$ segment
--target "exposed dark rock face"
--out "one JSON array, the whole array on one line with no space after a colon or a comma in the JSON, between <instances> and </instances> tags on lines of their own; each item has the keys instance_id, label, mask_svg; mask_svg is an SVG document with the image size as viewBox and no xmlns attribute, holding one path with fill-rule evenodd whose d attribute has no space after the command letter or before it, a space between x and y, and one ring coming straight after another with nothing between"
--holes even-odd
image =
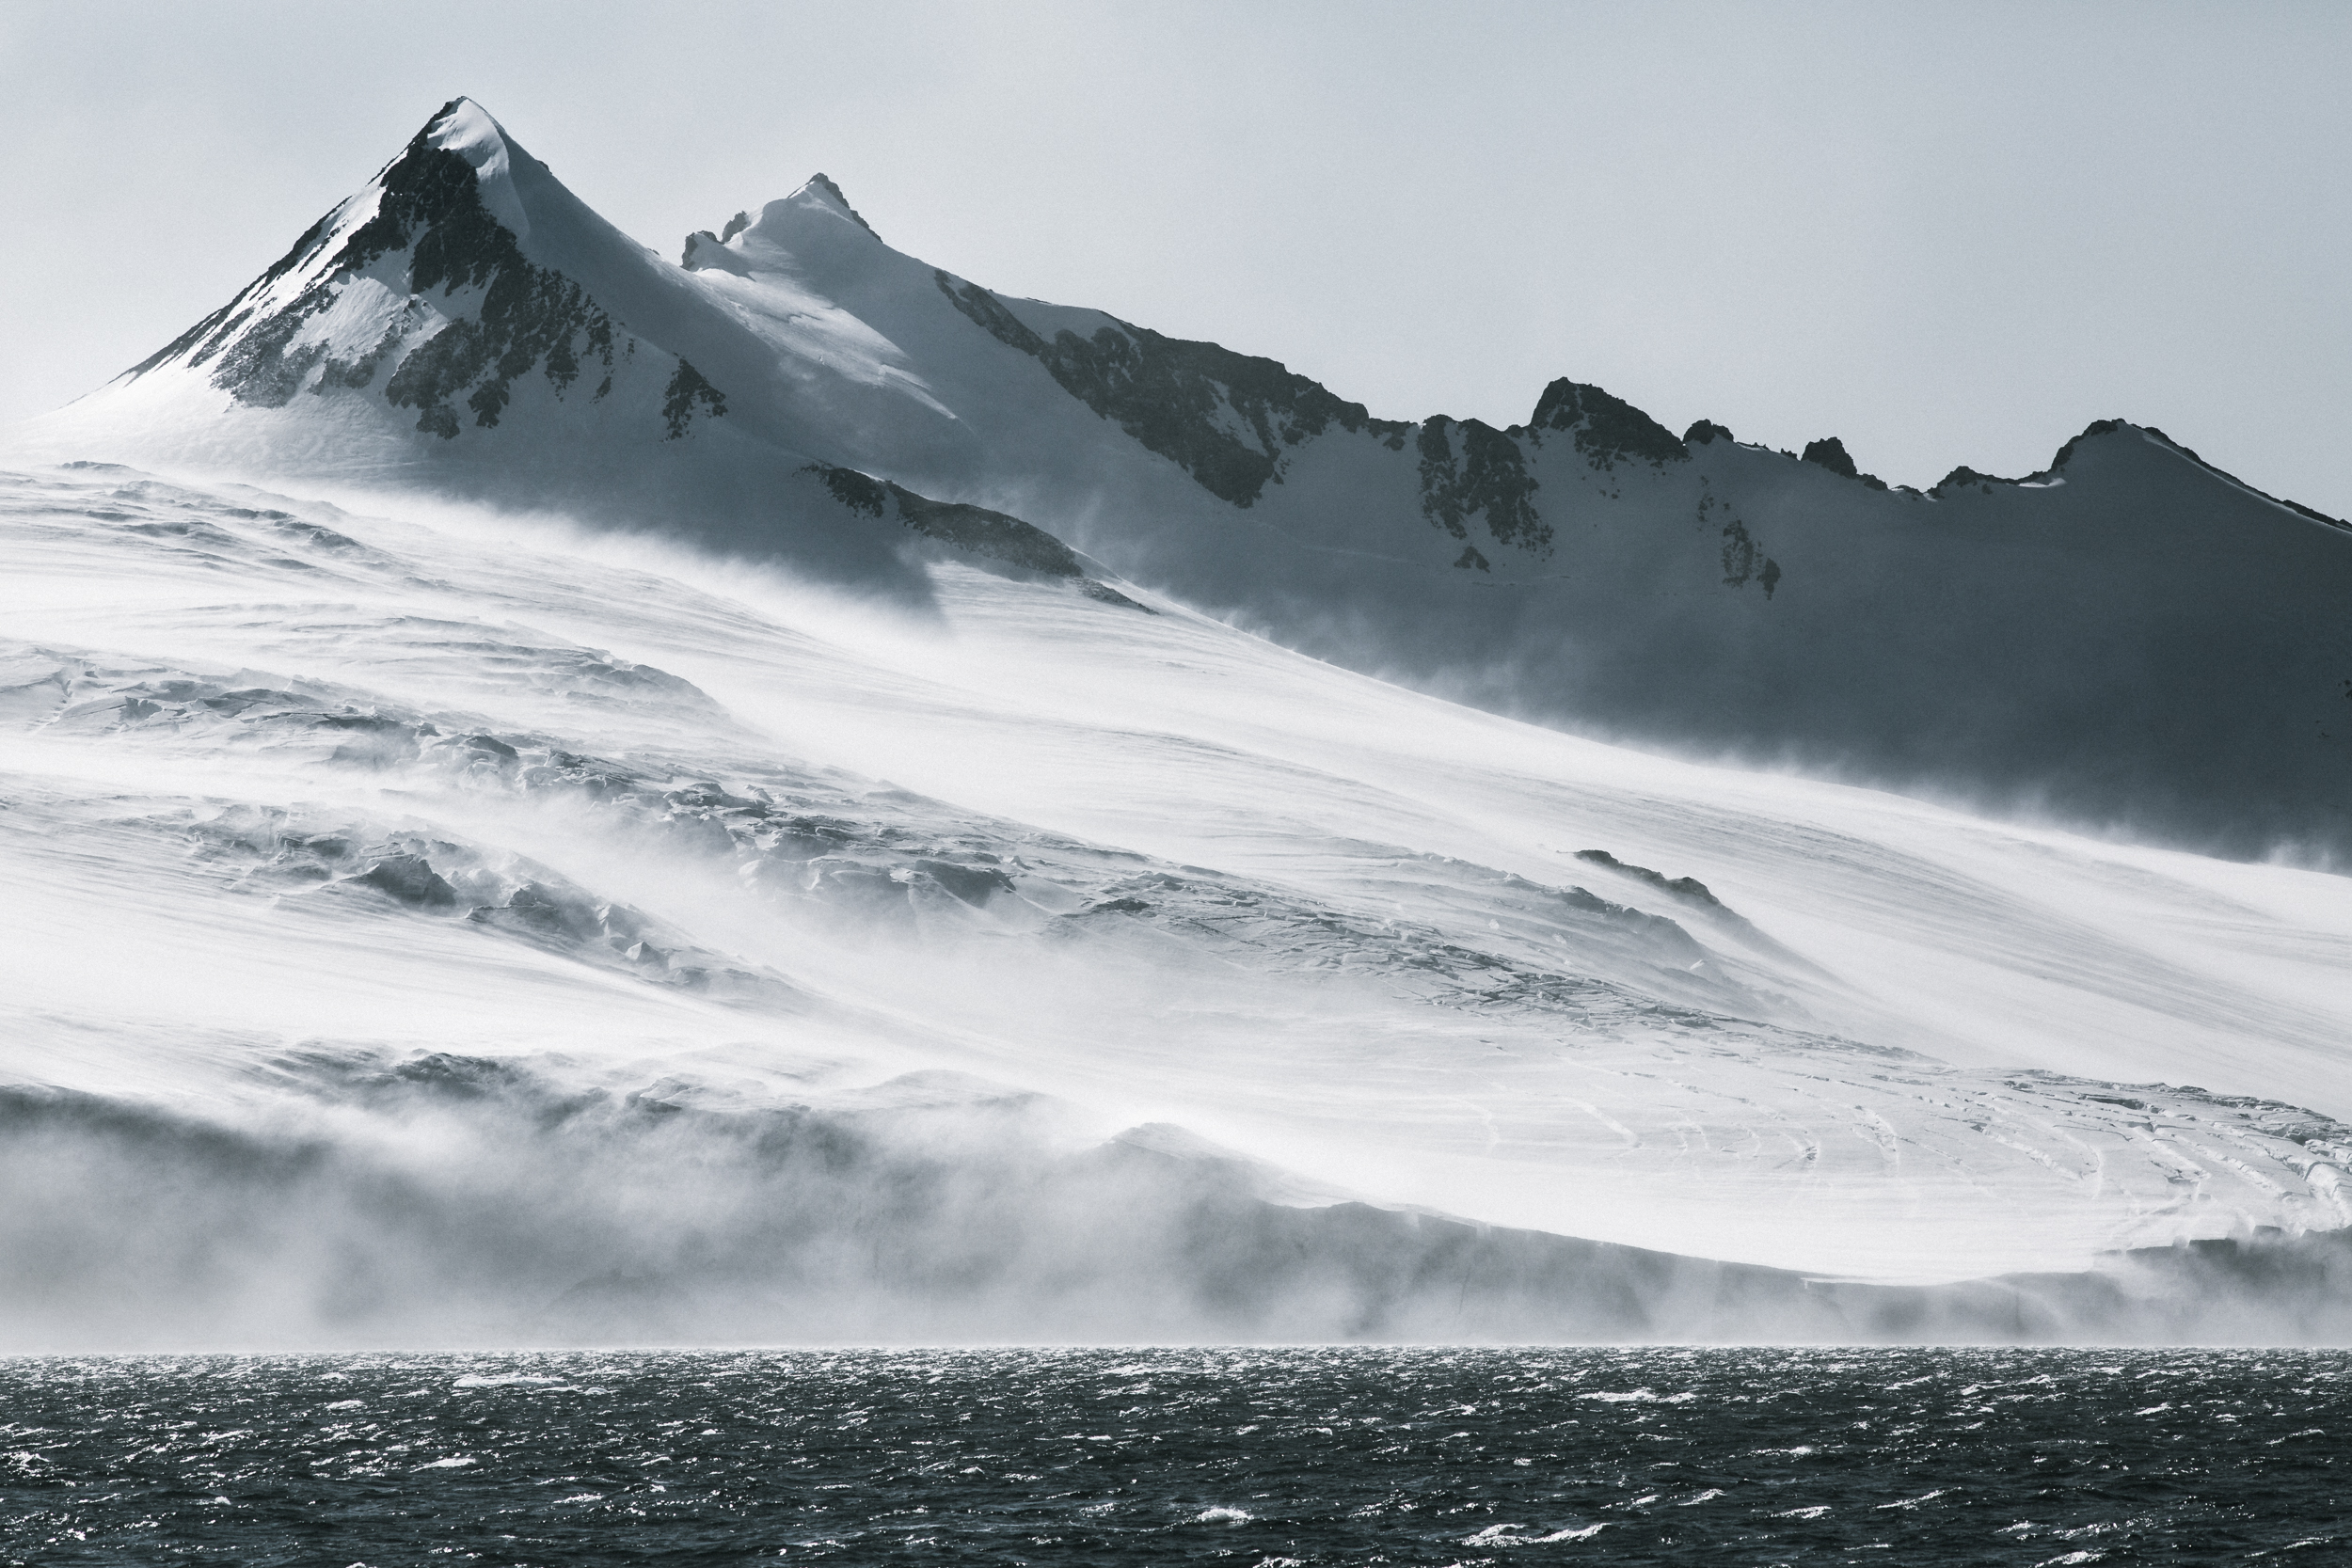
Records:
<instances>
[{"instance_id":1,"label":"exposed dark rock face","mask_svg":"<svg viewBox=\"0 0 2352 1568\"><path fill-rule=\"evenodd\" d=\"M1484 512L1490 531L1499 543L1516 546L1538 556L1549 554L1552 531L1538 515L1532 501L1538 483L1526 471L1524 456L1515 439L1478 421L1470 420L1462 427L1465 463L1459 487L1465 508Z\"/></svg>"},{"instance_id":2,"label":"exposed dark rock face","mask_svg":"<svg viewBox=\"0 0 2352 1568\"><path fill-rule=\"evenodd\" d=\"M1645 413L1598 388L1560 377L1547 387L1536 406L1529 428L1540 439L1543 433L1573 431L1575 447L1596 469L1612 472L1618 462L1642 461L1662 468L1668 463L1686 461L1690 455L1684 444Z\"/></svg>"},{"instance_id":3,"label":"exposed dark rock face","mask_svg":"<svg viewBox=\"0 0 2352 1568\"><path fill-rule=\"evenodd\" d=\"M607 396L615 357L615 323L575 281L527 261L513 235L483 204L475 171L462 155L432 145L432 135L459 106L453 102L422 129L383 175L375 214L348 234L317 280L289 303L256 322L249 301L279 278L314 261L328 239L333 214L314 225L286 256L226 308L135 369L140 374L183 353L192 366L214 362L213 383L249 406L282 407L302 388L363 388L406 341L412 344L384 387L388 403L418 411L417 429L452 439L459 434L461 405L480 429L496 427L517 379L538 370L561 397L593 358L605 370L592 396ZM324 343L294 345L306 325L334 304L342 287L390 256L405 251L409 309L371 350L351 361L336 360ZM431 323L425 301L437 292L445 299L475 291L480 300L418 342L413 336ZM673 404L683 395L685 411L723 412L723 398L700 378L672 388ZM674 435L682 434L681 411L665 409Z\"/></svg>"},{"instance_id":4,"label":"exposed dark rock face","mask_svg":"<svg viewBox=\"0 0 2352 1568\"><path fill-rule=\"evenodd\" d=\"M1875 489L1884 490L1889 487L1875 475L1860 472L1839 438L1832 436L1808 443L1803 454L1803 460L1827 468L1847 478L1854 479Z\"/></svg>"},{"instance_id":5,"label":"exposed dark rock face","mask_svg":"<svg viewBox=\"0 0 2352 1568\"><path fill-rule=\"evenodd\" d=\"M336 259L337 276L358 273L398 249L409 249L408 285L414 295L477 288L485 291L475 319L457 319L403 360L385 391L392 404L420 409L419 428L453 438L458 421L451 404L462 397L480 427L494 427L509 399L511 382L539 367L560 395L578 378L583 356L596 357L609 372L613 364L613 323L575 283L525 260L514 237L483 205L474 170L461 155L429 145L430 124L384 175L385 194L374 217L353 233Z\"/></svg>"},{"instance_id":6,"label":"exposed dark rock face","mask_svg":"<svg viewBox=\"0 0 2352 1568\"><path fill-rule=\"evenodd\" d=\"M1467 538L1463 513L1457 495L1457 465L1447 433L1448 420L1437 416L1424 422L1417 436L1422 514L1434 524L1459 539Z\"/></svg>"},{"instance_id":7,"label":"exposed dark rock face","mask_svg":"<svg viewBox=\"0 0 2352 1568\"><path fill-rule=\"evenodd\" d=\"M2153 426L2135 426L2122 420L2103 420L2092 422L2058 449L2047 468L2023 479L2010 479L1979 472L1964 466L1956 467L1927 493L1939 498L1972 486L1989 494L1994 486L2014 486L2049 482L2060 477L2085 440L2132 429L2225 482L2307 518L2332 528L2352 531L2352 521L2338 518L2298 502L2269 494L2225 471Z\"/></svg>"},{"instance_id":8,"label":"exposed dark rock face","mask_svg":"<svg viewBox=\"0 0 2352 1568\"><path fill-rule=\"evenodd\" d=\"M1743 587L1752 578L1760 582L1769 600L1782 574L1778 563L1764 556L1741 519L1725 503L1719 500L1704 479L1696 515L1703 526L1712 522L1714 514L1721 511L1723 583L1730 588Z\"/></svg>"},{"instance_id":9,"label":"exposed dark rock face","mask_svg":"<svg viewBox=\"0 0 2352 1568\"><path fill-rule=\"evenodd\" d=\"M314 289L282 311L246 331L227 345L213 374L214 386L231 392L240 402L255 406L278 407L290 403L314 366L326 356L325 345L312 344L289 353L290 344L310 316L326 308L331 297Z\"/></svg>"},{"instance_id":10,"label":"exposed dark rock face","mask_svg":"<svg viewBox=\"0 0 2352 1568\"><path fill-rule=\"evenodd\" d=\"M892 483L888 488L898 503L900 521L915 531L969 551L1057 578L1076 578L1085 576L1077 556L1063 542L1018 518L977 506L933 501Z\"/></svg>"},{"instance_id":11,"label":"exposed dark rock face","mask_svg":"<svg viewBox=\"0 0 2352 1568\"><path fill-rule=\"evenodd\" d=\"M1459 539L1467 539L1466 520L1481 514L1497 543L1516 546L1538 558L1549 555L1554 536L1533 504L1538 483L1527 472L1524 453L1514 437L1474 420L1456 423L1438 415L1425 422L1418 434L1422 512L1431 523ZM1457 458L1449 434L1459 430L1463 446Z\"/></svg>"},{"instance_id":12,"label":"exposed dark rock face","mask_svg":"<svg viewBox=\"0 0 2352 1568\"><path fill-rule=\"evenodd\" d=\"M1732 933L1751 948L1771 954L1816 974L1824 973L1819 966L1777 942L1723 902L1704 882L1690 877L1669 879L1655 869L1625 863L1604 849L1577 850L1576 858L1650 885L1693 911L1722 929Z\"/></svg>"},{"instance_id":13,"label":"exposed dark rock face","mask_svg":"<svg viewBox=\"0 0 2352 1568\"><path fill-rule=\"evenodd\" d=\"M881 517L893 486L856 470L827 465L810 465L807 470L817 473L838 502L849 509L877 518Z\"/></svg>"},{"instance_id":14,"label":"exposed dark rock face","mask_svg":"<svg viewBox=\"0 0 2352 1568\"><path fill-rule=\"evenodd\" d=\"M2116 432L2127 428L2126 422L2120 420L2102 420L2091 422L2080 434L2065 442L2055 454L2048 472L2053 472L2064 468L2074 454L2080 443L2086 439Z\"/></svg>"},{"instance_id":15,"label":"exposed dark rock face","mask_svg":"<svg viewBox=\"0 0 2352 1568\"><path fill-rule=\"evenodd\" d=\"M428 861L413 853L394 853L382 856L369 870L351 879L357 884L371 887L404 904L431 909L446 909L457 903L457 895L449 882L438 875Z\"/></svg>"},{"instance_id":16,"label":"exposed dark rock face","mask_svg":"<svg viewBox=\"0 0 2352 1568\"><path fill-rule=\"evenodd\" d=\"M936 860L923 859L915 861L915 869L930 877L952 895L976 908L984 908L995 896L1015 893L1014 883L1005 872L993 866L972 866Z\"/></svg>"},{"instance_id":17,"label":"exposed dark rock face","mask_svg":"<svg viewBox=\"0 0 2352 1568\"><path fill-rule=\"evenodd\" d=\"M1714 911L1729 912L1704 883L1688 877L1670 879L1651 869L1624 863L1608 851L1599 849L1576 851L1576 858L1614 870L1650 884L1682 900Z\"/></svg>"},{"instance_id":18,"label":"exposed dark rock face","mask_svg":"<svg viewBox=\"0 0 2352 1568\"><path fill-rule=\"evenodd\" d=\"M669 439L678 439L686 434L697 404L711 417L724 416L726 410L725 398L682 356L665 390L663 412Z\"/></svg>"},{"instance_id":19,"label":"exposed dark rock face","mask_svg":"<svg viewBox=\"0 0 2352 1568\"><path fill-rule=\"evenodd\" d=\"M1700 420L1692 424L1682 437L1685 447L1710 444L1718 439L1730 444L1736 440L1733 435L1727 428L1705 420Z\"/></svg>"},{"instance_id":20,"label":"exposed dark rock face","mask_svg":"<svg viewBox=\"0 0 2352 1568\"><path fill-rule=\"evenodd\" d=\"M1725 523L1723 532L1722 561L1724 585L1736 588L1742 586L1758 569L1756 549L1741 520L1735 516Z\"/></svg>"},{"instance_id":21,"label":"exposed dark rock face","mask_svg":"<svg viewBox=\"0 0 2352 1568\"><path fill-rule=\"evenodd\" d=\"M963 314L1002 341L1038 359L1063 388L1151 451L1170 459L1211 493L1239 507L1253 504L1268 483L1280 483L1284 451L1336 426L1349 432L1401 436L1410 426L1372 419L1361 404L1343 402L1313 381L1292 372L1277 361L1235 354L1213 343L1172 339L1122 322L1098 329L1089 340L1064 329L1048 342L985 290L938 270L933 276L940 290Z\"/></svg>"},{"instance_id":22,"label":"exposed dark rock face","mask_svg":"<svg viewBox=\"0 0 2352 1568\"><path fill-rule=\"evenodd\" d=\"M238 306L260 291L310 259L323 245L334 215L331 212L312 224L281 259L225 306L212 313L166 346L135 366L125 374L134 379L174 358L190 354L190 363L199 363L219 352L239 326L251 318L251 309L239 312ZM199 342L208 346L201 354L194 354Z\"/></svg>"},{"instance_id":23,"label":"exposed dark rock face","mask_svg":"<svg viewBox=\"0 0 2352 1568\"><path fill-rule=\"evenodd\" d=\"M818 171L809 182L823 191L854 221L870 234L880 237L873 228L849 202L841 187L823 173ZM729 238L741 228L749 226L748 215L739 214L738 217L725 232L721 236L723 240Z\"/></svg>"},{"instance_id":24,"label":"exposed dark rock face","mask_svg":"<svg viewBox=\"0 0 2352 1568\"><path fill-rule=\"evenodd\" d=\"M1956 467L1927 493L1938 499L1963 488L1976 487L1989 494L1994 485L2016 485L2020 481L1981 473L1964 466Z\"/></svg>"},{"instance_id":25,"label":"exposed dark rock face","mask_svg":"<svg viewBox=\"0 0 2352 1568\"><path fill-rule=\"evenodd\" d=\"M1832 436L1809 442L1802 453L1803 461L1818 465L1848 478L1859 478L1857 467L1838 438Z\"/></svg>"},{"instance_id":26,"label":"exposed dark rock face","mask_svg":"<svg viewBox=\"0 0 2352 1568\"><path fill-rule=\"evenodd\" d=\"M972 554L1050 578L1070 580L1091 597L1153 613L1150 610L1087 575L1085 562L1062 541L1019 518L977 506L932 500L897 484L849 468L813 463L802 470L818 476L836 501L854 513L882 519L895 503L899 521L914 531Z\"/></svg>"}]
</instances>

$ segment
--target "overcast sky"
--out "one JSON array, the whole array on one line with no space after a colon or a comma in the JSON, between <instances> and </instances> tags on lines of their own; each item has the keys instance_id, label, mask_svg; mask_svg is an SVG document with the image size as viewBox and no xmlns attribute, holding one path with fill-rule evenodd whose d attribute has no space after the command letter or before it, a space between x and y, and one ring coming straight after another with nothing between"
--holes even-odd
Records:
<instances>
[{"instance_id":1,"label":"overcast sky","mask_svg":"<svg viewBox=\"0 0 2352 1568\"><path fill-rule=\"evenodd\" d=\"M826 170L891 244L1002 292L1099 307L1140 325L1277 357L1384 416L1522 420L1551 376L1600 383L1679 430L1701 416L1778 447L1838 434L1866 469L1925 485L1955 465L2021 474L2093 418L2151 422L2261 487L2352 515L2352 4L1345 5L649 5L51 3L0 3L1 423L75 397L161 345L265 267L322 212L370 177L449 96L473 95L596 209L659 251Z\"/></svg>"}]
</instances>

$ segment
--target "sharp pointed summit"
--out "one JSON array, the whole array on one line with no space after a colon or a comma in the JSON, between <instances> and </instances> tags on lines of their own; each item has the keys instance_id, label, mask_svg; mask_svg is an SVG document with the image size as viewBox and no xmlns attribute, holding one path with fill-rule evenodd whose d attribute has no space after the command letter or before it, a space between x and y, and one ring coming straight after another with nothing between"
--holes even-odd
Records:
<instances>
[{"instance_id":1,"label":"sharp pointed summit","mask_svg":"<svg viewBox=\"0 0 2352 1568\"><path fill-rule=\"evenodd\" d=\"M496 218L520 240L529 239L530 219L514 186L517 163L543 176L546 169L513 144L500 124L473 100L460 97L450 102L421 133L404 159L418 156L427 148L462 158L475 172L478 195Z\"/></svg>"},{"instance_id":2,"label":"sharp pointed summit","mask_svg":"<svg viewBox=\"0 0 2352 1568\"><path fill-rule=\"evenodd\" d=\"M689 271L714 268L740 275L754 269L749 253L758 248L798 257L839 240L835 229L861 231L866 244L878 245L881 237L851 206L836 184L820 172L787 197L765 204L755 216L750 210L739 211L716 231L700 230L687 236L680 261ZM751 236L739 245L739 236Z\"/></svg>"},{"instance_id":3,"label":"sharp pointed summit","mask_svg":"<svg viewBox=\"0 0 2352 1568\"><path fill-rule=\"evenodd\" d=\"M851 206L842 189L824 173L818 172L803 186L803 191L813 191L820 194L850 219L869 233L876 233L870 224Z\"/></svg>"},{"instance_id":4,"label":"sharp pointed summit","mask_svg":"<svg viewBox=\"0 0 2352 1568\"><path fill-rule=\"evenodd\" d=\"M825 377L745 323L725 301L654 258L584 205L472 99L445 103L370 183L319 220L284 257L220 309L96 395L19 435L20 451L100 452L189 472L301 479L374 489L392 484L520 509L556 506L611 525L681 529L723 547L793 561L813 571L894 593L921 593L912 556L942 546L921 530L872 525L824 479L836 450L824 425L883 378L854 361L875 356L862 341ZM821 176L796 198L868 235Z\"/></svg>"}]
</instances>

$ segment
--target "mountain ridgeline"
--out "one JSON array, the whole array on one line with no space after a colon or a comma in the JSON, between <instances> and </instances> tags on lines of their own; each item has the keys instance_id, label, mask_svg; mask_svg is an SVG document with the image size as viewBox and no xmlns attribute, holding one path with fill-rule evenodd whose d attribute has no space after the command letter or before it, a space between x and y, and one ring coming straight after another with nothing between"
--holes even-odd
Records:
<instances>
[{"instance_id":1,"label":"mountain ridgeline","mask_svg":"<svg viewBox=\"0 0 2352 1568\"><path fill-rule=\"evenodd\" d=\"M28 433L46 455L406 488L677 532L875 590L921 597L926 560L962 559L1135 602L1104 579L1120 576L1322 657L1493 709L1622 741L1816 771L2225 854L2352 864L2352 528L2225 474L2159 431L2111 419L2090 424L2038 474L2007 480L1959 467L1928 491L1885 483L1833 436L1775 452L1703 420L1679 436L1597 386L1555 380L1522 424L1385 420L1279 364L1086 310L1008 295L890 248L827 178L689 240L680 263L655 257L592 214L475 104L459 99L238 297L113 384Z\"/></svg>"}]
</instances>

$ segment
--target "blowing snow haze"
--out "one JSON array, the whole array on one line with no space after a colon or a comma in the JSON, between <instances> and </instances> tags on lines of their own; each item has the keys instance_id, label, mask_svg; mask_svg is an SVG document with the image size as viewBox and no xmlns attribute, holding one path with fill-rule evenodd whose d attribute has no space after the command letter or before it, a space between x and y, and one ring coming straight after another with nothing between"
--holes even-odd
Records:
<instances>
[{"instance_id":1,"label":"blowing snow haze","mask_svg":"<svg viewBox=\"0 0 2352 1568\"><path fill-rule=\"evenodd\" d=\"M460 98L238 295L132 371L9 437L0 680L11 952L1 1154L0 1291L24 1345L635 1338L2345 1338L2352 1085L2352 528L2217 470L2166 433L2111 419L2062 438L2042 472L1889 487L1831 436L1788 454L1703 421L1679 436L1597 386L1555 380L1522 424L1386 420L1273 361L996 290L895 250L825 176L656 254L596 216L476 104Z\"/></svg>"}]
</instances>

